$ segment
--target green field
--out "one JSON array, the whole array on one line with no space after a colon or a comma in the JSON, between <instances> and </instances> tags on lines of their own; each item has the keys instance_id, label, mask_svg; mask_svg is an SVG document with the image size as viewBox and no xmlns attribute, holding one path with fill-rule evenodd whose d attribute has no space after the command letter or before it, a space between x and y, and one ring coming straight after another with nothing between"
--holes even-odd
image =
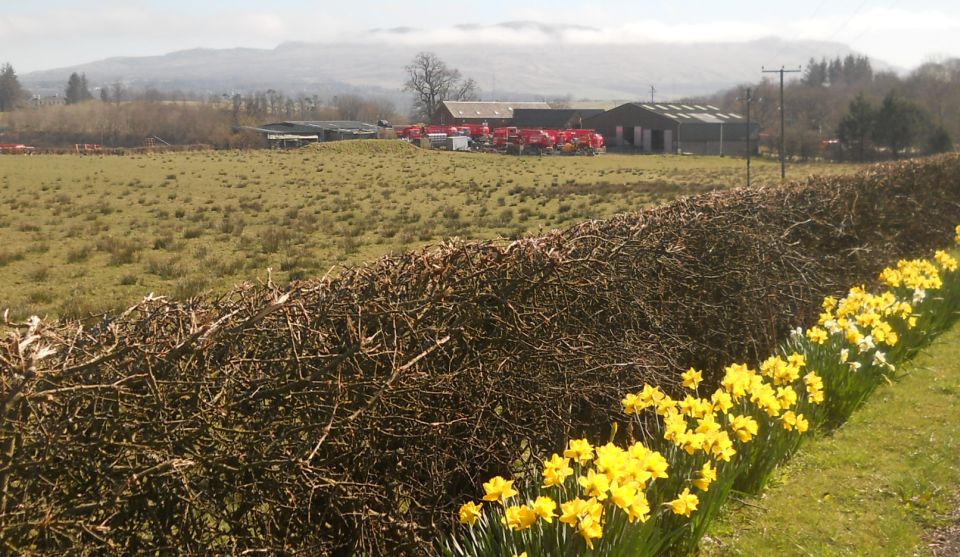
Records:
<instances>
[{"instance_id":1,"label":"green field","mask_svg":"<svg viewBox=\"0 0 960 557\"><path fill-rule=\"evenodd\" d=\"M731 505L713 530L700 555L715 557L770 555L786 556L929 555L929 531L956 521L957 486L960 481L960 441L956 434L960 421L956 408L960 385L960 326L956 325L902 369L897 380L880 388L853 418L832 435L817 438L778 473L775 485L762 497Z\"/></svg>"},{"instance_id":2,"label":"green field","mask_svg":"<svg viewBox=\"0 0 960 557\"><path fill-rule=\"evenodd\" d=\"M124 307L150 293L183 298L207 291L221 292L242 281L266 280L268 267L277 283L335 272L343 265L370 260L387 253L415 248L452 236L475 239L511 238L666 202L681 196L745 184L745 162L735 158L609 155L594 157L530 157L422 151L398 142L370 142L333 144L290 152L252 151L219 151L118 156L3 156L0 163L0 311L9 307L11 320L31 315L77 317ZM791 177L852 171L850 166L820 164L791 167ZM778 181L780 167L770 160L755 163L756 184Z\"/></svg>"}]
</instances>

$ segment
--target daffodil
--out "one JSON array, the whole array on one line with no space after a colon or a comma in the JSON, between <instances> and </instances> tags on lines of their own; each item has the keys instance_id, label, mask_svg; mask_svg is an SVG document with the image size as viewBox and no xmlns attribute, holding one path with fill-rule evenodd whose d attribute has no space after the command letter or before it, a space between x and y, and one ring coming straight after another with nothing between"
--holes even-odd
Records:
<instances>
[{"instance_id":1,"label":"daffodil","mask_svg":"<svg viewBox=\"0 0 960 557\"><path fill-rule=\"evenodd\" d=\"M565 502L561 503L561 514L558 520L562 523L572 526L576 526L579 521L580 516L586 514L589 502L578 497Z\"/></svg>"},{"instance_id":2,"label":"daffodil","mask_svg":"<svg viewBox=\"0 0 960 557\"><path fill-rule=\"evenodd\" d=\"M732 416L730 426L739 440L745 443L750 441L758 432L759 427L757 422L752 417L739 415L735 416Z\"/></svg>"},{"instance_id":3,"label":"daffodil","mask_svg":"<svg viewBox=\"0 0 960 557\"><path fill-rule=\"evenodd\" d=\"M555 453L544 464L543 474L544 480L543 487L546 488L554 486L560 486L564 484L566 478L573 474L573 470L569 463L569 458L562 457Z\"/></svg>"},{"instance_id":4,"label":"daffodil","mask_svg":"<svg viewBox=\"0 0 960 557\"><path fill-rule=\"evenodd\" d=\"M716 459L722 461L729 462L733 456L737 453L729 436L726 431L721 431L713 436L709 441L709 453Z\"/></svg>"},{"instance_id":5,"label":"daffodil","mask_svg":"<svg viewBox=\"0 0 960 557\"><path fill-rule=\"evenodd\" d=\"M819 327L811 327L807 332L807 338L812 342L816 344L823 344L827 341L829 337L827 331Z\"/></svg>"},{"instance_id":6,"label":"daffodil","mask_svg":"<svg viewBox=\"0 0 960 557\"><path fill-rule=\"evenodd\" d=\"M577 479L579 484L583 489L585 494L595 498L599 501L601 501L607 498L607 493L610 487L610 481L607 475L601 473L597 473L594 469L589 469L587 476L581 476Z\"/></svg>"},{"instance_id":7,"label":"daffodil","mask_svg":"<svg viewBox=\"0 0 960 557\"><path fill-rule=\"evenodd\" d=\"M602 525L603 505L595 499L584 500L576 498L561 504L561 514L559 521L577 529L578 533L584 538L588 548L593 549L593 540L602 537Z\"/></svg>"},{"instance_id":8,"label":"daffodil","mask_svg":"<svg viewBox=\"0 0 960 557\"><path fill-rule=\"evenodd\" d=\"M797 414L792 411L789 411L784 413L781 417L784 429L791 431L795 429L800 433L807 431L809 427L809 423L803 415L804 414Z\"/></svg>"},{"instance_id":9,"label":"daffodil","mask_svg":"<svg viewBox=\"0 0 960 557\"><path fill-rule=\"evenodd\" d=\"M644 408L641 401L640 396L636 394L628 393L621 401L624 411L627 415L634 414L639 415Z\"/></svg>"},{"instance_id":10,"label":"daffodil","mask_svg":"<svg viewBox=\"0 0 960 557\"><path fill-rule=\"evenodd\" d=\"M603 533L601 520L590 515L586 515L580 522L578 528L578 532L583 538L589 550L594 550L594 540L601 538Z\"/></svg>"},{"instance_id":11,"label":"daffodil","mask_svg":"<svg viewBox=\"0 0 960 557\"><path fill-rule=\"evenodd\" d=\"M519 494L513 487L514 481L506 479L500 476L496 476L482 485L485 491L483 500L488 501L499 501L504 504L507 499Z\"/></svg>"},{"instance_id":12,"label":"daffodil","mask_svg":"<svg viewBox=\"0 0 960 557\"><path fill-rule=\"evenodd\" d=\"M934 257L938 264L946 271L956 271L958 267L957 260L943 250L937 250Z\"/></svg>"},{"instance_id":13,"label":"daffodil","mask_svg":"<svg viewBox=\"0 0 960 557\"><path fill-rule=\"evenodd\" d=\"M467 502L462 505L459 510L459 519L462 524L466 524L472 526L477 522L481 515L482 507L482 503L478 504L471 502Z\"/></svg>"},{"instance_id":14,"label":"daffodil","mask_svg":"<svg viewBox=\"0 0 960 557\"><path fill-rule=\"evenodd\" d=\"M683 386L692 390L696 390L703 378L702 375L702 371L699 371L691 367L689 370L681 374L682 382Z\"/></svg>"},{"instance_id":15,"label":"daffodil","mask_svg":"<svg viewBox=\"0 0 960 557\"><path fill-rule=\"evenodd\" d=\"M797 394L790 384L786 386L777 388L777 401L782 408L788 408L796 404L797 398Z\"/></svg>"},{"instance_id":16,"label":"daffodil","mask_svg":"<svg viewBox=\"0 0 960 557\"><path fill-rule=\"evenodd\" d=\"M618 507L622 509L627 510L632 503L634 498L637 493L637 484L632 482L621 485L615 481L610 487L610 501Z\"/></svg>"},{"instance_id":17,"label":"daffodil","mask_svg":"<svg viewBox=\"0 0 960 557\"><path fill-rule=\"evenodd\" d=\"M701 468L699 478L693 481L694 486L704 492L708 491L709 487L717 478L717 471L708 460Z\"/></svg>"},{"instance_id":18,"label":"daffodil","mask_svg":"<svg viewBox=\"0 0 960 557\"><path fill-rule=\"evenodd\" d=\"M643 467L650 475L653 480L668 477L669 464L665 457L660 453L656 451L651 451L644 460Z\"/></svg>"},{"instance_id":19,"label":"daffodil","mask_svg":"<svg viewBox=\"0 0 960 557\"><path fill-rule=\"evenodd\" d=\"M547 523L551 523L553 518L556 517L555 511L557 507L557 503L549 497L545 496L538 496L534 502L532 508L533 512Z\"/></svg>"},{"instance_id":20,"label":"daffodil","mask_svg":"<svg viewBox=\"0 0 960 557\"><path fill-rule=\"evenodd\" d=\"M699 504L699 498L690 492L689 488L684 488L683 492L675 499L669 503L671 509L674 514L690 517L692 512L696 510Z\"/></svg>"},{"instance_id":21,"label":"daffodil","mask_svg":"<svg viewBox=\"0 0 960 557\"><path fill-rule=\"evenodd\" d=\"M506 507L504 516L500 521L513 530L522 531L530 528L537 521L537 515L532 508L527 505L515 506Z\"/></svg>"},{"instance_id":22,"label":"daffodil","mask_svg":"<svg viewBox=\"0 0 960 557\"><path fill-rule=\"evenodd\" d=\"M585 439L574 439L569 442L568 449L564 451L564 457L571 458L578 463L582 465L593 459L594 451L593 446Z\"/></svg>"},{"instance_id":23,"label":"daffodil","mask_svg":"<svg viewBox=\"0 0 960 557\"><path fill-rule=\"evenodd\" d=\"M715 410L725 414L732 408L733 404L731 395L727 392L721 389L717 389L713 394L711 398Z\"/></svg>"}]
</instances>

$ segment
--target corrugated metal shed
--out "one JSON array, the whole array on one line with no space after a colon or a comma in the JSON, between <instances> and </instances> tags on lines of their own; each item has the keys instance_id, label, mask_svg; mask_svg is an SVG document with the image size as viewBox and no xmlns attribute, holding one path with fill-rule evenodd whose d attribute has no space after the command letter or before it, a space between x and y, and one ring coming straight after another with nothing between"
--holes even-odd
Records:
<instances>
[{"instance_id":1,"label":"corrugated metal shed","mask_svg":"<svg viewBox=\"0 0 960 557\"><path fill-rule=\"evenodd\" d=\"M684 125L698 123L714 124L745 123L745 118L737 113L725 112L712 105L676 103L631 103L646 110L679 122Z\"/></svg>"},{"instance_id":2,"label":"corrugated metal shed","mask_svg":"<svg viewBox=\"0 0 960 557\"><path fill-rule=\"evenodd\" d=\"M277 147L294 147L319 141L332 141L352 139L372 139L378 137L378 126L358 121L285 121L266 124L256 127L249 127L245 128L264 134L271 146Z\"/></svg>"},{"instance_id":3,"label":"corrugated metal shed","mask_svg":"<svg viewBox=\"0 0 960 557\"><path fill-rule=\"evenodd\" d=\"M346 133L367 134L371 133L376 134L378 126L357 121L285 121L275 123L265 124L256 129L267 132L294 134L317 134L320 132L331 132Z\"/></svg>"},{"instance_id":4,"label":"corrugated metal shed","mask_svg":"<svg viewBox=\"0 0 960 557\"><path fill-rule=\"evenodd\" d=\"M519 127L542 128L562 129L567 128L580 128L584 119L600 114L604 110L596 109L541 109L515 108L514 117L511 125Z\"/></svg>"},{"instance_id":5,"label":"corrugated metal shed","mask_svg":"<svg viewBox=\"0 0 960 557\"><path fill-rule=\"evenodd\" d=\"M739 114L722 110L713 105L684 103L634 103L625 104L584 121L584 127L595 129L604 136L609 146L646 152L689 152L701 154L729 154L745 152L748 133L752 139L756 138L758 127L753 122L748 130L745 118Z\"/></svg>"}]
</instances>

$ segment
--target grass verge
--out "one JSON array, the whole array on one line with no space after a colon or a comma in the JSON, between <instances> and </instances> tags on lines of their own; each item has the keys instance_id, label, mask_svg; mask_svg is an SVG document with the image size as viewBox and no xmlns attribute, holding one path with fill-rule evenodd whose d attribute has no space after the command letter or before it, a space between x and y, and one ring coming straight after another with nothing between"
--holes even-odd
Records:
<instances>
[{"instance_id":1,"label":"grass verge","mask_svg":"<svg viewBox=\"0 0 960 557\"><path fill-rule=\"evenodd\" d=\"M831 436L815 439L781 469L766 494L723 513L702 545L702 556L759 555L911 555L928 553L923 537L949 515L960 478L960 414L956 409L960 388L960 325L955 324L908 364L893 385L883 385L851 419Z\"/></svg>"}]
</instances>

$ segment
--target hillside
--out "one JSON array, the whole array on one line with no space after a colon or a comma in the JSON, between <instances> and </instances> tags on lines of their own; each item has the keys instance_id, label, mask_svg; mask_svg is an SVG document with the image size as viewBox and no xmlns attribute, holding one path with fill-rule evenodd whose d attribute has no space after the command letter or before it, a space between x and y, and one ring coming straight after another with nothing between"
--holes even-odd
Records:
<instances>
[{"instance_id":1,"label":"hillside","mask_svg":"<svg viewBox=\"0 0 960 557\"><path fill-rule=\"evenodd\" d=\"M414 44L402 38L403 29L376 33L376 40L352 43L284 43L271 50L241 48L185 50L155 57L116 57L76 66L29 73L22 76L23 85L35 91L61 91L71 71L85 73L93 86L121 81L130 86L153 86L163 90L185 90L219 92L272 88L292 94L303 92L334 95L339 92L362 92L400 98L405 66L419 50L432 50L449 64L480 83L483 99L514 97L563 97L598 99L635 99L648 97L650 84L655 85L661 99L706 94L741 83L758 79L761 66L804 63L811 57L844 55L852 49L837 42L787 41L772 38L740 43L717 43L575 44L560 42L552 44Z\"/></svg>"}]
</instances>

